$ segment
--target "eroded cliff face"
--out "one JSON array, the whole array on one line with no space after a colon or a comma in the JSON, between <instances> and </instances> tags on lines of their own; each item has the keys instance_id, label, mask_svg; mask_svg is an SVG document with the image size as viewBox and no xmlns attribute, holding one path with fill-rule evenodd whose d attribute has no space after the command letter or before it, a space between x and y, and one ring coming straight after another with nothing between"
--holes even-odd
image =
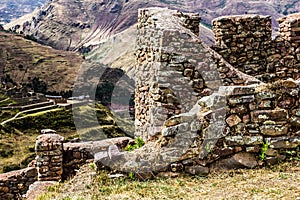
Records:
<instances>
[{"instance_id":1,"label":"eroded cliff face","mask_svg":"<svg viewBox=\"0 0 300 200\"><path fill-rule=\"evenodd\" d=\"M6 25L5 28L27 35L32 35L40 41L58 49L86 52L91 46L96 45L102 40L107 38L112 35L122 32L131 26L137 23L137 10L140 8L152 7L156 6L161 7L168 7L172 9L178 9L183 11L196 12L200 13L202 20L208 26L213 18L225 15L238 14L253 13L265 15L270 15L275 19L287 14L299 11L299 2L295 0L283 1L285 2L275 0L271 1L232 1L220 0L210 1L204 0L184 1L172 0L174 1L158 0L149 1L141 0L99 0L95 1L89 0L80 1L74 0L51 0L48 4L32 13ZM277 23L273 20L276 28Z\"/></svg>"}]
</instances>

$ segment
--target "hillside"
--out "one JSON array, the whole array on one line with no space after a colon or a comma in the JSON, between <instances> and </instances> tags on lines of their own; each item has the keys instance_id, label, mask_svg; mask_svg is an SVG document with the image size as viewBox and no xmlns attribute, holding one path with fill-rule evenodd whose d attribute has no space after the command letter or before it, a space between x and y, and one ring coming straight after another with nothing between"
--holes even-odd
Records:
<instances>
[{"instance_id":1,"label":"hillside","mask_svg":"<svg viewBox=\"0 0 300 200\"><path fill-rule=\"evenodd\" d=\"M40 41L55 48L60 49L85 52L89 50L89 46L97 45L102 40L110 36L123 31L136 23L137 15L137 10L140 8L157 6L162 7L167 7L192 12L199 12L202 20L205 24L210 25L212 19L220 16L238 14L253 13L272 16L275 27L277 26L276 19L286 14L292 13L299 11L300 3L296 0L281 1L277 0L267 1L236 1L216 0L212 2L207 0L181 1L174 0L170 1L154 0L155 1L133 0L128 1L120 0L99 0L95 1L87 0L83 1L69 0L57 0L51 2L40 9L29 14L6 25L5 28L27 35L31 35Z\"/></svg>"},{"instance_id":2,"label":"hillside","mask_svg":"<svg viewBox=\"0 0 300 200\"><path fill-rule=\"evenodd\" d=\"M47 1L45 0L1 0L0 5L0 24L2 24L7 23L24 15L25 14L31 13L35 8L40 7Z\"/></svg>"},{"instance_id":3,"label":"hillside","mask_svg":"<svg viewBox=\"0 0 300 200\"><path fill-rule=\"evenodd\" d=\"M39 87L40 92L57 92L57 93L71 90L83 59L81 55L71 52L66 52L53 49L53 48L41 45L33 41L20 36L0 31L0 77L7 83L6 86L11 87L16 84L21 84L26 85L30 88ZM10 82L10 86L7 84Z\"/></svg>"}]
</instances>

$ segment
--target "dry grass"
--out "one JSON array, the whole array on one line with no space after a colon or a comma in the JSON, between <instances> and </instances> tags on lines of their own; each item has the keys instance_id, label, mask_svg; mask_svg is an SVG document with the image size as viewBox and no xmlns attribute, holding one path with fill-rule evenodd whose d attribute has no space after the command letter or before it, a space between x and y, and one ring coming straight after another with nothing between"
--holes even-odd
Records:
<instances>
[{"instance_id":1,"label":"dry grass","mask_svg":"<svg viewBox=\"0 0 300 200\"><path fill-rule=\"evenodd\" d=\"M291 163L287 163L270 168L257 169L251 170L239 170L215 173L211 173L208 177L191 176L183 174L176 178L156 178L152 180L144 181L131 180L128 178L108 179L105 171L100 171L97 176L94 171L87 165L82 168L74 178L64 183L54 187L50 188L50 192L41 195L38 199L42 200L53 199L107 199L111 200L116 199L204 199L300 199L300 190L299 186L300 180L300 161Z\"/></svg>"}]
</instances>

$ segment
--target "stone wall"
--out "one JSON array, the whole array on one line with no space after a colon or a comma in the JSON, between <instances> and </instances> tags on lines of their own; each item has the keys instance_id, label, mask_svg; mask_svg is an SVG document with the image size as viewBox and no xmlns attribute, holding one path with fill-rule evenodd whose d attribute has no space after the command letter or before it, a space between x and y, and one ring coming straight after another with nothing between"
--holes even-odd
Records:
<instances>
[{"instance_id":1,"label":"stone wall","mask_svg":"<svg viewBox=\"0 0 300 200\"><path fill-rule=\"evenodd\" d=\"M36 152L36 159L38 175L38 181L57 181L61 179L61 175L63 174L63 143L64 139L63 137L56 134L44 134L39 136L38 135L35 148Z\"/></svg>"},{"instance_id":2,"label":"stone wall","mask_svg":"<svg viewBox=\"0 0 300 200\"><path fill-rule=\"evenodd\" d=\"M288 17L279 20L280 25L279 36L272 40L271 17L269 16L252 15L230 16L225 16L213 20L213 29L216 41L214 48L220 55L234 67L247 74L255 77L267 83L288 78L298 79L300 77L299 73L300 65L300 46L296 35L299 28L298 24L299 14Z\"/></svg>"},{"instance_id":3,"label":"stone wall","mask_svg":"<svg viewBox=\"0 0 300 200\"><path fill-rule=\"evenodd\" d=\"M242 73L232 67L219 55L207 46L201 42L198 36L200 17L196 14L188 14L161 8L148 8L139 10L138 25L137 52L136 80L135 101L135 118L136 136L140 136L146 140L153 138L160 132L164 121L171 116L189 111L195 104L199 98L209 95L218 90L218 87L222 85L246 85L254 82L258 83L258 80Z\"/></svg>"},{"instance_id":4,"label":"stone wall","mask_svg":"<svg viewBox=\"0 0 300 200\"><path fill-rule=\"evenodd\" d=\"M280 35L284 40L289 41L293 43L299 43L300 41L300 15L298 12L297 14L293 14L286 17L282 18L278 20L279 24L279 31Z\"/></svg>"},{"instance_id":5,"label":"stone wall","mask_svg":"<svg viewBox=\"0 0 300 200\"><path fill-rule=\"evenodd\" d=\"M77 169L88 162L93 162L94 154L101 152L107 152L110 145L115 145L122 150L132 139L127 137L123 137L103 140L99 141L83 142L64 142L64 138L57 134L43 134L38 136L36 142L36 160L32 163L33 167L29 167L21 170L0 174L0 199L19 199L25 195L30 185L37 181L37 185L45 183L46 184L54 181L65 180L75 174Z\"/></svg>"},{"instance_id":6,"label":"stone wall","mask_svg":"<svg viewBox=\"0 0 300 200\"><path fill-rule=\"evenodd\" d=\"M6 200L13 199L21 199L22 195L24 195L28 189L30 185L36 181L37 179L37 171L35 167L30 167L25 169L14 171L8 173L0 174L0 199Z\"/></svg>"},{"instance_id":7,"label":"stone wall","mask_svg":"<svg viewBox=\"0 0 300 200\"><path fill-rule=\"evenodd\" d=\"M120 169L125 171L136 170L140 172L152 170L158 172L162 169L166 171L184 170L189 173L204 172L217 168L223 168L230 169L243 167L250 168L266 164L272 164L287 157L288 152L296 152L300 145L299 124L299 82L293 80L299 79L299 47L297 43L288 41L281 37L272 39L271 18L267 16L250 15L222 17L214 20L214 31L216 35L216 45L213 50L201 42L195 32L187 28L194 27L177 23L186 16L196 16L159 8L147 8L139 11L137 53L137 83L135 104L136 108L136 136L140 136L149 141L138 153L120 153L114 161L115 166L128 166ZM262 152L262 146L268 146L268 152ZM146 165L141 170L132 166ZM162 164L173 160L167 167ZM151 152L151 155L144 154L140 152ZM157 161L153 155L160 155Z\"/></svg>"},{"instance_id":8,"label":"stone wall","mask_svg":"<svg viewBox=\"0 0 300 200\"><path fill-rule=\"evenodd\" d=\"M110 145L114 145L118 146L118 148L122 149L132 140L129 138L125 137L122 137L118 138L108 139L100 141L82 142L68 143L64 143L63 152L63 172L62 179L66 180L67 178L76 174L76 170L77 170L83 165L89 161L93 162L94 156L95 154L101 152L107 152L108 149Z\"/></svg>"},{"instance_id":9,"label":"stone wall","mask_svg":"<svg viewBox=\"0 0 300 200\"><path fill-rule=\"evenodd\" d=\"M200 99L198 103L201 107L198 111L198 120L202 123L200 140L195 139L198 145L190 148L177 162L170 164L169 168L172 172L172 165L181 165L183 170L189 173L196 173L193 170L197 169L199 174L216 169L224 169L253 168L261 165L275 164L292 156L297 156L300 146L300 104L299 100L300 94L300 83L292 80L278 81L272 85L230 86L221 86L218 94L226 99L226 107L218 107L219 101L212 102L209 98ZM174 127L178 127L187 122L178 120L174 125L175 116L169 119L165 122L165 126L162 132L164 137L168 140L172 140L176 134L181 134L178 130L174 132ZM225 125L219 138L207 134L208 126L214 127L218 117L223 118ZM215 140L214 143L206 143L205 139ZM268 146L266 152L262 152L263 145Z\"/></svg>"}]
</instances>

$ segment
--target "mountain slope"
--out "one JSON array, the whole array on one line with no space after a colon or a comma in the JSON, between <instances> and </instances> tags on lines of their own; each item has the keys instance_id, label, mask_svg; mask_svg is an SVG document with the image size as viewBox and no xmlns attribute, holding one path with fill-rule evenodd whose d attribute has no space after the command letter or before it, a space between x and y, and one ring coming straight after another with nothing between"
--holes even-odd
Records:
<instances>
[{"instance_id":1,"label":"mountain slope","mask_svg":"<svg viewBox=\"0 0 300 200\"><path fill-rule=\"evenodd\" d=\"M223 15L254 13L273 16L273 21L276 27L276 19L286 14L292 13L300 10L300 2L296 0L289 0L285 1L275 0L261 0L255 1L251 0L245 1L237 0L233 1L223 0L191 0L182 1L176 0L154 0L150 1L140 0L84 0L80 1L76 0L53 0L42 8L32 13L6 25L5 28L27 35L32 35L40 41L55 48L74 51L79 50L85 52L90 49L84 47L96 45L102 40L110 36L123 31L137 22L137 12L139 8L150 7L154 6L165 7L191 12L199 12L202 19L206 24L210 24L211 20L216 17Z\"/></svg>"},{"instance_id":2,"label":"mountain slope","mask_svg":"<svg viewBox=\"0 0 300 200\"><path fill-rule=\"evenodd\" d=\"M0 5L0 24L2 24L10 22L11 20L16 19L24 15L25 14L31 13L34 9L43 5L47 1L45 0L1 0Z\"/></svg>"},{"instance_id":3,"label":"mountain slope","mask_svg":"<svg viewBox=\"0 0 300 200\"><path fill-rule=\"evenodd\" d=\"M43 46L35 42L16 35L3 32L0 31L0 77L6 82L10 82L16 84L25 84L30 87L35 83L45 84L44 91L42 92L61 92L71 90L77 75L77 73L83 60L81 55L71 52L66 52L54 49L50 47Z\"/></svg>"}]
</instances>

